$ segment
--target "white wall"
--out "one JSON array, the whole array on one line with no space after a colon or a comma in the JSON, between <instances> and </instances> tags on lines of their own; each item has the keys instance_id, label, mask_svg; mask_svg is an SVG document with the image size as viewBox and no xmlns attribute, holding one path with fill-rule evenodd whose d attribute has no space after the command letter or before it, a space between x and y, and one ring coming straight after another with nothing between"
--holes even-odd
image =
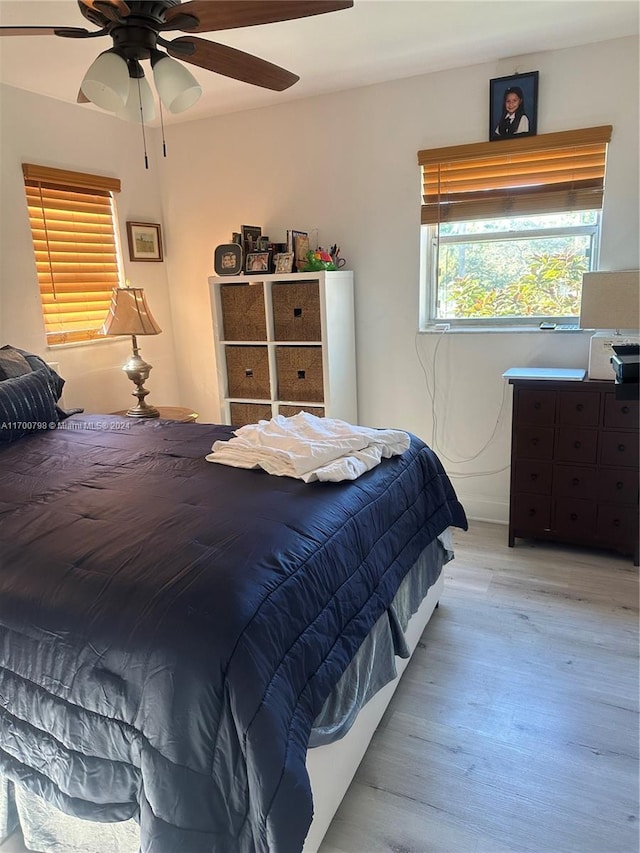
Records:
<instances>
[{"instance_id":1,"label":"white wall","mask_svg":"<svg viewBox=\"0 0 640 853\"><path fill-rule=\"evenodd\" d=\"M126 275L147 289L151 306L165 332L142 340L143 354L155 367L148 384L151 402L194 406L205 421L219 419L207 277L212 274L213 250L243 224L260 225L273 240L284 240L286 229L318 230L321 245L338 242L355 276L360 423L409 429L435 445L471 517L507 519L511 389L500 377L506 367L531 365L586 366L589 338L581 333L417 335L419 251L419 172L415 153L422 148L487 140L488 80L519 71L540 70L538 133L607 124L614 127L607 172L601 263L603 269L639 268L638 175L638 39L630 38L428 75L167 128L168 160L156 159L157 134L151 133L151 171L143 171L139 129L93 110L3 88L1 125L0 338L60 361L67 385L67 403L100 412L125 406L129 382L114 366L125 362L127 345L111 343L46 352L20 170L22 160L118 176L124 181L118 204L121 234L127 219L162 222L167 263L126 263ZM435 408L428 394L437 375ZM434 410L439 430L434 438Z\"/></svg>"},{"instance_id":2,"label":"white wall","mask_svg":"<svg viewBox=\"0 0 640 853\"><path fill-rule=\"evenodd\" d=\"M60 363L60 373L65 379L65 405L100 413L123 409L135 403L132 383L120 369L131 352L130 339L51 348L46 345L21 165L25 162L121 178L123 188L116 199L125 273L132 285L144 287L151 310L164 332L160 335L138 339L143 357L154 366L147 384L150 403L179 404L179 399L166 263L129 262L126 234L126 220L163 222L159 186L163 164L154 157L159 144L154 131L147 135L151 169L145 171L140 128L93 109L72 105L2 86L0 105L0 346L9 343ZM171 240L167 241L167 255L171 250Z\"/></svg>"},{"instance_id":3,"label":"white wall","mask_svg":"<svg viewBox=\"0 0 640 853\"><path fill-rule=\"evenodd\" d=\"M212 422L219 418L207 280L212 271L213 250L243 224L258 225L275 241L284 240L286 229L318 230L322 246L337 241L355 274L360 422L368 425L408 428L438 448L471 517L507 520L511 390L500 376L510 365L587 366L589 336L579 333L417 335L419 255L419 173L416 157L418 149L486 140L488 131L488 80L520 71L540 70L538 133L609 124L614 127L609 153L600 266L604 269L638 268L638 40L629 38L428 75L172 127L163 196L166 226L174 247L169 264L173 295L182 297L173 306L179 372L185 401ZM434 411L427 388L433 384L435 348L438 435L434 441ZM463 462L483 448L495 429L495 439L474 460Z\"/></svg>"}]
</instances>

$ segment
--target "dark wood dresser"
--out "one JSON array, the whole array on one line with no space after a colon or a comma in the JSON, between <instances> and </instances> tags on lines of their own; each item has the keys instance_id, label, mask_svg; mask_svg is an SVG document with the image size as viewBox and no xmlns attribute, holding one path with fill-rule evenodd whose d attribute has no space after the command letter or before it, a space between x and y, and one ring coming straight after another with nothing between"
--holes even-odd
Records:
<instances>
[{"instance_id":1,"label":"dark wood dresser","mask_svg":"<svg viewBox=\"0 0 640 853\"><path fill-rule=\"evenodd\" d=\"M635 566L639 564L639 399L617 399L615 383L606 381L575 381L510 379L514 389L513 405L509 545L513 548L516 538L536 538L583 545L613 548L633 556Z\"/></svg>"}]
</instances>

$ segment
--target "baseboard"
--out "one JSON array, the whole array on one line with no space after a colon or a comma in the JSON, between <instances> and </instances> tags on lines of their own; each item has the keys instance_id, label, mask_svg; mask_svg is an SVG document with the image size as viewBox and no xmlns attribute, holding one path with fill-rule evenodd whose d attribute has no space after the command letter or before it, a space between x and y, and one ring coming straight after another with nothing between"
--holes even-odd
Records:
<instances>
[{"instance_id":1,"label":"baseboard","mask_svg":"<svg viewBox=\"0 0 640 853\"><path fill-rule=\"evenodd\" d=\"M479 521L502 524L504 525L508 524L509 514L509 506L508 502L504 502L484 501L480 499L471 498L467 499L458 491L458 497L464 508L468 519L471 521Z\"/></svg>"}]
</instances>

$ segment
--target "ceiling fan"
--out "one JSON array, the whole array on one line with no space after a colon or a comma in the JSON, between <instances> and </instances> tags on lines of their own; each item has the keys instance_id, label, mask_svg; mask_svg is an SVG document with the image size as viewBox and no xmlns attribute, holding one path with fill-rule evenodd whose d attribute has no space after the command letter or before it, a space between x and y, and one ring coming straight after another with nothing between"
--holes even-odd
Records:
<instances>
[{"instance_id":1,"label":"ceiling fan","mask_svg":"<svg viewBox=\"0 0 640 853\"><path fill-rule=\"evenodd\" d=\"M176 59L237 80L276 91L283 91L298 81L298 76L276 65L231 47L191 35L296 19L341 10L353 6L353 0L188 0L184 3L179 0L77 0L82 15L100 29L92 30L76 27L9 26L0 28L0 36L54 35L59 37L83 39L110 36L114 45L99 55L83 78L77 102L91 102L124 118L151 120L155 114L153 95L140 64L140 60L151 60L154 80L161 101L170 112L179 113L194 103L202 92L198 82ZM169 30L190 33L169 41L163 37Z\"/></svg>"}]
</instances>

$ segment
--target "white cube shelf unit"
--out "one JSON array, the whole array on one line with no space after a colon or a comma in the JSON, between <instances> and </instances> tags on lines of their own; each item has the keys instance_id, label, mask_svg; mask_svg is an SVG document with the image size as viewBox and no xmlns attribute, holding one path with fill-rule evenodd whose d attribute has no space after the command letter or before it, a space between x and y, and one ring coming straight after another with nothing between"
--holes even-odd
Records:
<instances>
[{"instance_id":1,"label":"white cube shelf unit","mask_svg":"<svg viewBox=\"0 0 640 853\"><path fill-rule=\"evenodd\" d=\"M213 319L221 415L224 422L237 426L282 414L289 416L303 410L315 414L357 423L353 272L349 271L323 271L319 272L217 277L209 277Z\"/></svg>"}]
</instances>

